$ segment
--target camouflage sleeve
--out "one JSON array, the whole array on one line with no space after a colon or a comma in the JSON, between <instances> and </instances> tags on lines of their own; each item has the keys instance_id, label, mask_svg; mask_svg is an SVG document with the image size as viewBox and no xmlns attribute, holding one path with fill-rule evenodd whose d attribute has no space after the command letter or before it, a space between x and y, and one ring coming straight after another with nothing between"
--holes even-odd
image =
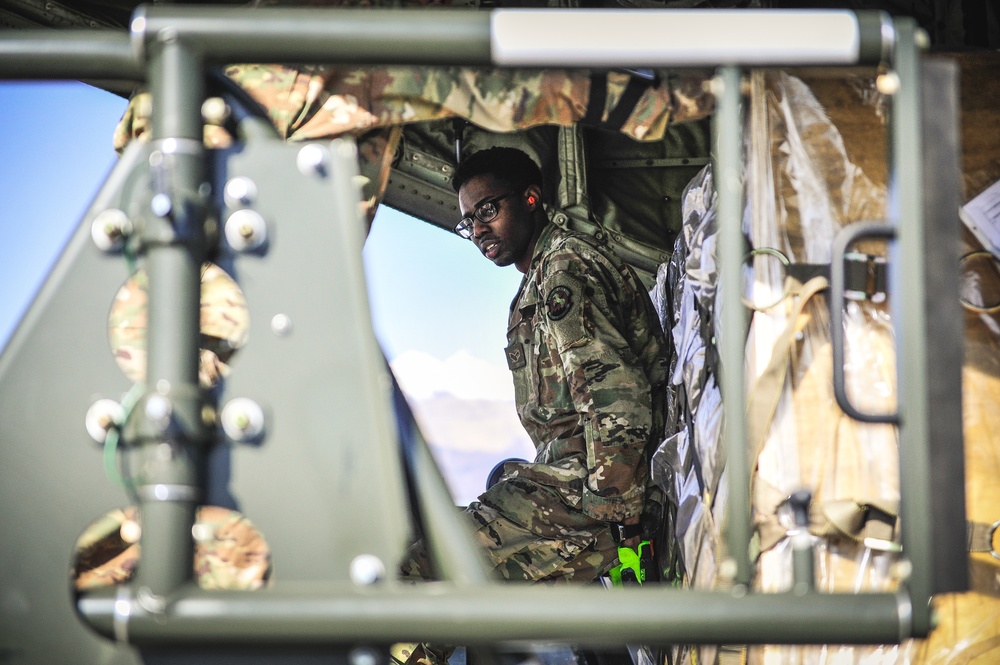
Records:
<instances>
[{"instance_id":1,"label":"camouflage sleeve","mask_svg":"<svg viewBox=\"0 0 1000 665\"><path fill-rule=\"evenodd\" d=\"M653 427L651 385L640 359L630 343L635 334L629 328L643 319L638 296L606 258L594 250L577 252L565 246L548 255L541 288L549 334L560 356L574 408L581 417L585 439L587 474L581 507L586 514L604 521L628 521L638 516L642 509L646 479L644 451Z\"/></svg>"},{"instance_id":2,"label":"camouflage sleeve","mask_svg":"<svg viewBox=\"0 0 1000 665\"><path fill-rule=\"evenodd\" d=\"M226 68L226 74L250 93L265 109L282 137L292 140L328 138L347 133L359 133L376 128L459 116L489 131L508 132L545 124L570 125L587 117L597 125L610 118L625 95L631 76L621 72L596 73L602 84L593 91L598 99L591 102L592 73L586 70L479 69L459 67L393 67L345 68L324 66L236 65ZM703 118L712 111L713 99L703 86L706 74L695 72L680 74L665 72L642 92L619 130L636 140L658 140L670 124ZM120 151L129 140L140 137L148 130L151 107L147 94L133 98L115 134L115 147ZM601 113L588 113L590 103L602 103Z\"/></svg>"}]
</instances>

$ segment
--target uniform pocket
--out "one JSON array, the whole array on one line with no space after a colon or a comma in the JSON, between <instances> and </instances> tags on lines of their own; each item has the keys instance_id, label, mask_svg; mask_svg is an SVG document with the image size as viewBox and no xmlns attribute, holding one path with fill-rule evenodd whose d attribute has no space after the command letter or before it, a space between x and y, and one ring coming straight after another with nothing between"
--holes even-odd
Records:
<instances>
[{"instance_id":1,"label":"uniform pocket","mask_svg":"<svg viewBox=\"0 0 1000 665\"><path fill-rule=\"evenodd\" d=\"M476 512L480 526L476 529L475 538L485 548L494 568L498 570L504 579L515 581L533 581L547 578L564 568L567 563L575 559L594 542L594 538L584 534L575 533L552 537L542 537L495 511L484 506Z\"/></svg>"}]
</instances>

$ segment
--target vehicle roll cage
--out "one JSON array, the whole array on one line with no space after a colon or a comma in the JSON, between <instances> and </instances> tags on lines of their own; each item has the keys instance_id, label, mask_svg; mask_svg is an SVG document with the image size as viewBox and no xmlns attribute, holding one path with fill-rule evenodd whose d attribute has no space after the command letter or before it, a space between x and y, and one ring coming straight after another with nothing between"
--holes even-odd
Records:
<instances>
[{"instance_id":1,"label":"vehicle roll cage","mask_svg":"<svg viewBox=\"0 0 1000 665\"><path fill-rule=\"evenodd\" d=\"M143 6L135 11L129 36L108 32L0 32L0 78L145 80L155 104L150 144L130 146L84 220L86 228L102 210L116 206L139 218L129 248L143 260L149 278L147 388L122 431L122 446L137 450L149 473L139 494L144 549L135 581L113 589L81 593L76 607L83 620L106 637L141 646L247 644L274 646L372 644L410 639L474 645L540 640L599 646L626 643L890 643L927 635L933 626L931 595L965 588L964 501L960 491L936 491L962 477L961 332L929 303L958 303L954 258L940 238L953 236L958 182L926 175L931 158L937 174L957 171L956 94L948 69L931 105L926 102L925 35L912 20L876 12L733 10L460 10L245 9ZM371 333L360 256L363 226L357 206L356 153L349 139L291 147L255 131L245 147L214 154L201 144L207 68L231 62L303 62L376 65L715 67L714 162L718 195L720 275L739 275L743 259L742 79L745 68L769 66L867 67L893 79L889 140L889 219L876 222L872 235L891 238L892 317L896 324L899 407L892 420L899 429L903 557L909 569L897 591L853 594L804 591L776 594L753 592L752 585L749 454L746 436L743 358L747 327L738 279L721 279L720 350L729 490L725 539L731 583L725 590L548 588L495 584L484 571L423 440L389 375ZM261 344L337 345L318 384L353 410L352 422L323 425L324 446L311 445L332 471L326 540L331 578L312 573L251 593L202 590L193 582L191 531L195 509L211 482L205 452L219 436L205 413L219 411L221 391L198 391L199 267L218 247L237 275L251 278L246 294L263 312L286 312L296 324L290 336L260 334ZM222 238L224 182L244 173L258 182L274 177L284 191L260 200L269 242L245 256ZM384 569L399 558L409 531L404 475L409 474L425 532L444 581L412 586L395 583ZM275 423L315 422L322 404L304 392L270 401ZM281 271L309 261L329 293L319 307ZM260 394L264 386L235 380L223 390ZM319 330L338 330L336 341L308 338L310 320ZM153 452L166 437L179 452L164 461ZM330 388L334 378L357 389Z\"/></svg>"}]
</instances>

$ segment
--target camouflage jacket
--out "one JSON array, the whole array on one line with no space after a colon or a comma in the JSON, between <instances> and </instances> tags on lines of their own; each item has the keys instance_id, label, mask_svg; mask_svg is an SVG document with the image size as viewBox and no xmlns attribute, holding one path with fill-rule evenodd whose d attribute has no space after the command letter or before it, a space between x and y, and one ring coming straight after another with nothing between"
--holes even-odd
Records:
<instances>
[{"instance_id":1,"label":"camouflage jacket","mask_svg":"<svg viewBox=\"0 0 1000 665\"><path fill-rule=\"evenodd\" d=\"M654 309L638 277L622 260L587 236L549 225L536 243L535 254L510 311L507 356L514 380L516 403L522 423L531 437L538 453L534 463L507 463L504 477L480 499L505 512L505 502L524 510L524 498L507 497L515 492L531 494L534 505L528 526L569 524L571 530L585 529L586 523L636 521L642 510L647 480L647 450L662 438L667 361L666 344Z\"/></svg>"}]
</instances>

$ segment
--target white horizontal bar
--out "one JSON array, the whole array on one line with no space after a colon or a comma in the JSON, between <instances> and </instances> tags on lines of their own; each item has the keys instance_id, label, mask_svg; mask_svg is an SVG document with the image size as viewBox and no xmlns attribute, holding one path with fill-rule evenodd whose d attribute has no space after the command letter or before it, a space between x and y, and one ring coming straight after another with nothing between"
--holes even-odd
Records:
<instances>
[{"instance_id":1,"label":"white horizontal bar","mask_svg":"<svg viewBox=\"0 0 1000 665\"><path fill-rule=\"evenodd\" d=\"M805 11L797 10L599 10L498 9L492 12L491 45L493 62L502 66L555 66L578 67L627 66L633 67L743 65L748 66L808 64L844 65L858 63L860 34L857 17L853 12L842 10Z\"/></svg>"}]
</instances>

